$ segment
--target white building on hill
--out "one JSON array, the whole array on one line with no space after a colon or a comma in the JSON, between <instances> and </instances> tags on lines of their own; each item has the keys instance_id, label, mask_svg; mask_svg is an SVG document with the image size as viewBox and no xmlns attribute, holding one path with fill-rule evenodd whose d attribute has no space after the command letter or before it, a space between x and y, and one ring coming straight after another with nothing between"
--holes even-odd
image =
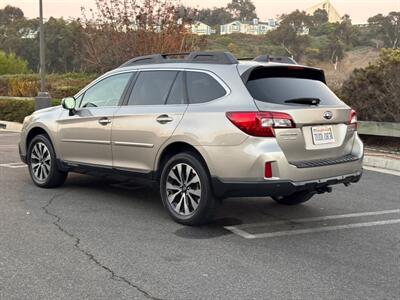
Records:
<instances>
[{"instance_id":1,"label":"white building on hill","mask_svg":"<svg viewBox=\"0 0 400 300\"><path fill-rule=\"evenodd\" d=\"M235 33L239 33L255 35L265 35L268 31L273 30L277 27L277 23L275 20L271 19L266 22L260 22L259 19L254 19L251 21L234 21L230 23L226 24L220 26L220 34L225 35Z\"/></svg>"},{"instance_id":2,"label":"white building on hill","mask_svg":"<svg viewBox=\"0 0 400 300\"><path fill-rule=\"evenodd\" d=\"M322 2L311 7L306 10L306 13L310 15L313 15L316 10L321 9L326 11L328 15L328 21L331 23L341 22L341 17L337 10L336 9L331 3L329 0L325 0L327 1Z\"/></svg>"},{"instance_id":3,"label":"white building on hill","mask_svg":"<svg viewBox=\"0 0 400 300\"><path fill-rule=\"evenodd\" d=\"M217 32L214 30L208 25L202 22L196 21L191 26L191 30L193 34L202 35L209 35L214 34Z\"/></svg>"}]
</instances>

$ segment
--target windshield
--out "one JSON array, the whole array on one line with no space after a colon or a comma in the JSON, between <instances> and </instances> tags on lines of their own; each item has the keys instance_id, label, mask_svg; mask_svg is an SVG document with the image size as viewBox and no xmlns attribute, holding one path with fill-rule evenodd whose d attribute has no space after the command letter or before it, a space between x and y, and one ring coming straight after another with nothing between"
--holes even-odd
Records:
<instances>
[{"instance_id":1,"label":"windshield","mask_svg":"<svg viewBox=\"0 0 400 300\"><path fill-rule=\"evenodd\" d=\"M320 99L320 105L339 105L343 103L338 98L322 81L299 78L291 78L279 77L277 78L261 78L249 80L246 86L253 98L260 101L278 104L297 105L292 103L286 103L287 100L300 99Z\"/></svg>"}]
</instances>

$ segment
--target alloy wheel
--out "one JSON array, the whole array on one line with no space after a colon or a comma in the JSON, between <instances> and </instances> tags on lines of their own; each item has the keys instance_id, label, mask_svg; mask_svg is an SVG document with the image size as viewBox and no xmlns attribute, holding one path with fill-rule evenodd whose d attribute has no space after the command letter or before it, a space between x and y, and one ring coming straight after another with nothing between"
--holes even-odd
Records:
<instances>
[{"instance_id":1,"label":"alloy wheel","mask_svg":"<svg viewBox=\"0 0 400 300\"><path fill-rule=\"evenodd\" d=\"M179 163L174 166L170 171L167 178L166 183L166 191L168 200L170 204L176 213L183 216L187 216L193 214L199 206L201 198L201 184L200 179L196 171L190 165L183 163Z\"/></svg>"},{"instance_id":2,"label":"alloy wheel","mask_svg":"<svg viewBox=\"0 0 400 300\"><path fill-rule=\"evenodd\" d=\"M47 146L41 142L37 142L32 149L30 157L30 161L32 173L37 181L43 182L47 179L50 173L51 167L51 157L50 152Z\"/></svg>"}]
</instances>

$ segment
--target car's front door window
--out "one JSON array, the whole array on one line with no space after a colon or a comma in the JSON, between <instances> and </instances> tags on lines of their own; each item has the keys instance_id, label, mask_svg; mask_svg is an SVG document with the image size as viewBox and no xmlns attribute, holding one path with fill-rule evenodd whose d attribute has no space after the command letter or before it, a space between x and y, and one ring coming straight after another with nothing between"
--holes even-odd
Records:
<instances>
[{"instance_id":1,"label":"car's front door window","mask_svg":"<svg viewBox=\"0 0 400 300\"><path fill-rule=\"evenodd\" d=\"M79 107L96 107L117 106L120 100L126 86L129 80L133 73L124 73L122 74L114 75L106 78L97 83L91 87L84 93L83 98L80 103Z\"/></svg>"}]
</instances>

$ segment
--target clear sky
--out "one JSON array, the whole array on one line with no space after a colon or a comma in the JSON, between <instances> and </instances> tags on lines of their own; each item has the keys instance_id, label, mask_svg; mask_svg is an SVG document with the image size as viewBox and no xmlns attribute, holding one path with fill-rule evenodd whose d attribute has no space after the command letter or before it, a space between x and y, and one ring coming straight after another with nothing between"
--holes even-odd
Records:
<instances>
[{"instance_id":1,"label":"clear sky","mask_svg":"<svg viewBox=\"0 0 400 300\"><path fill-rule=\"evenodd\" d=\"M346 13L350 15L355 23L360 23L365 22L369 17L379 13L386 14L391 11L400 11L400 0L331 0L332 3L342 15ZM323 1L321 0L253 0L257 8L257 13L262 20L277 16L278 14L287 13L297 9L304 10L313 5ZM51 16L58 17L78 17L81 15L80 8L82 6L89 8L94 6L95 0L43 0L44 6L44 13L46 18ZM33 17L38 15L38 6L39 0L0 0L0 9L8 4L22 8L26 16ZM197 7L202 7L225 6L229 0L181 0L184 4Z\"/></svg>"}]
</instances>

